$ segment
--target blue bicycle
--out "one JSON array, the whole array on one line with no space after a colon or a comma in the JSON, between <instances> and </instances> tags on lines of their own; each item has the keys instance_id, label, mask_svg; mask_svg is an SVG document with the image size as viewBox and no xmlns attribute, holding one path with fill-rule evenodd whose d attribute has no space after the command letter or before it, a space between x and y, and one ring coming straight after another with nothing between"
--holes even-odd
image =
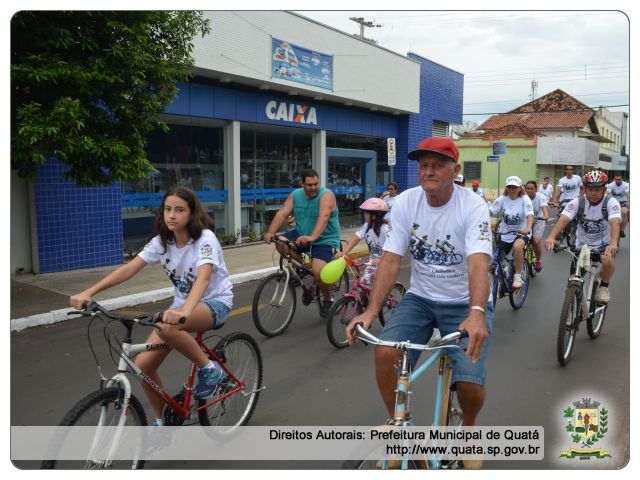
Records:
<instances>
[{"instance_id":1,"label":"blue bicycle","mask_svg":"<svg viewBox=\"0 0 640 480\"><path fill-rule=\"evenodd\" d=\"M503 235L514 234L520 235L518 231L510 231L503 233L494 232L494 240L495 250L493 259L490 268L493 304L495 306L498 298L502 298L508 293L510 303L513 309L518 309L522 307L525 301L527 294L531 275L528 262L524 261L521 269L522 287L515 289L512 288L513 278L515 271L515 267L513 255L507 258L505 253L502 248L500 240ZM525 250L526 252L527 243L531 240L525 240Z\"/></svg>"},{"instance_id":2,"label":"blue bicycle","mask_svg":"<svg viewBox=\"0 0 640 480\"><path fill-rule=\"evenodd\" d=\"M386 425L393 427L411 427L413 423L410 408L410 400L413 393L410 386L438 361L439 363L433 422L434 427L442 426L462 429L463 412L458 402L455 390L450 389L453 370L452 362L446 350L462 348L458 345L450 343L468 336L467 331L457 331L438 339L433 339L426 345L412 343L408 341L392 342L381 340L364 329L361 323L355 327L357 337L364 342L373 345L391 347L400 350L402 356L397 381L394 418L387 420ZM388 456L384 447L362 452L362 459L344 461L342 469L454 469L463 468L462 460L446 460L436 456L417 460L409 458L400 459ZM411 369L410 350L418 350L435 352L431 357L414 370Z\"/></svg>"}]
</instances>

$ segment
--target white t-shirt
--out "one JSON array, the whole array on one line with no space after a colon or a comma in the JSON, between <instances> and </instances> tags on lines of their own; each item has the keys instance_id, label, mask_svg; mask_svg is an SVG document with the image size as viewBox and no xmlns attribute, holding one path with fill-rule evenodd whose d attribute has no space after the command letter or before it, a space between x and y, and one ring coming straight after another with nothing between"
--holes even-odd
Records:
<instances>
[{"instance_id":1,"label":"white t-shirt","mask_svg":"<svg viewBox=\"0 0 640 480\"><path fill-rule=\"evenodd\" d=\"M492 253L492 243L489 219L489 213L483 200L468 189L455 185L451 199L442 207L432 207L428 204L424 190L419 186L408 190L398 195L383 250L402 256L409 250L412 255L412 272L409 292L434 301L463 303L469 300L468 270L467 257L472 254L485 253L490 260Z\"/></svg>"},{"instance_id":2,"label":"white t-shirt","mask_svg":"<svg viewBox=\"0 0 640 480\"><path fill-rule=\"evenodd\" d=\"M623 181L619 187L614 181L607 185L607 191L610 192L613 197L620 202L627 202L627 197L626 193L630 191L629 183Z\"/></svg>"},{"instance_id":3,"label":"white t-shirt","mask_svg":"<svg viewBox=\"0 0 640 480\"><path fill-rule=\"evenodd\" d=\"M204 229L198 241L192 241L183 247L178 249L173 243L168 243L166 252L162 253L163 249L159 236L154 237L144 248L138 256L150 265L161 263L167 275L175 286L173 308L178 308L184 304L191 289L197 278L197 268L204 264L213 264L213 269L209 285L202 297L202 301L215 299L232 308L233 293L231 284L223 256L221 247L214 233L208 229Z\"/></svg>"},{"instance_id":4,"label":"white t-shirt","mask_svg":"<svg viewBox=\"0 0 640 480\"><path fill-rule=\"evenodd\" d=\"M538 192L543 194L546 198L547 202L553 197L554 190L552 185L548 184L546 189L544 188L542 184L538 187Z\"/></svg>"},{"instance_id":5,"label":"white t-shirt","mask_svg":"<svg viewBox=\"0 0 640 480\"><path fill-rule=\"evenodd\" d=\"M397 198L397 194L394 198L390 195L386 195L383 199L386 203L388 207L388 211L385 216L384 218L389 221L391 212Z\"/></svg>"},{"instance_id":6,"label":"white t-shirt","mask_svg":"<svg viewBox=\"0 0 640 480\"><path fill-rule=\"evenodd\" d=\"M559 199L561 201L566 200L570 200L574 199L578 197L580 193L580 188L582 185L582 181L579 176L573 175L571 179L569 179L565 176L560 179L558 184L561 188L561 193Z\"/></svg>"},{"instance_id":7,"label":"white t-shirt","mask_svg":"<svg viewBox=\"0 0 640 480\"><path fill-rule=\"evenodd\" d=\"M535 218L542 218L543 216L542 207L548 206L547 197L543 194L539 192L536 192L536 197L532 200L530 199L532 203L533 209L533 213Z\"/></svg>"},{"instance_id":8,"label":"white t-shirt","mask_svg":"<svg viewBox=\"0 0 640 480\"><path fill-rule=\"evenodd\" d=\"M484 193L483 191L479 186L478 189L475 191L474 192L472 187L471 190L471 191L477 195L484 199Z\"/></svg>"},{"instance_id":9,"label":"white t-shirt","mask_svg":"<svg viewBox=\"0 0 640 480\"><path fill-rule=\"evenodd\" d=\"M367 231L368 227L368 223L365 223L355 234L360 240L365 239L372 258L380 258L383 253L383 247L387 236L388 226L387 224L382 224L380 230L380 234L378 237L372 227Z\"/></svg>"},{"instance_id":10,"label":"white t-shirt","mask_svg":"<svg viewBox=\"0 0 640 480\"><path fill-rule=\"evenodd\" d=\"M529 197L525 194L512 201L508 196L503 195L497 198L490 207L492 215L502 215L502 221L499 227L499 233L505 233L509 231L524 229L527 225L527 217L534 214L533 205ZM501 240L507 243L511 243L515 240L516 234L511 234L501 236Z\"/></svg>"},{"instance_id":11,"label":"white t-shirt","mask_svg":"<svg viewBox=\"0 0 640 480\"><path fill-rule=\"evenodd\" d=\"M576 233L576 247L580 248L585 244L592 248L601 248L609 244L611 240L609 221L605 221L602 212L602 201L593 207L585 197L585 206L584 210L583 221L579 223ZM613 196L607 203L608 220L615 218L621 219L621 208L619 203ZM579 207L579 199L575 199L568 203L562 213L572 221L577 215Z\"/></svg>"}]
</instances>

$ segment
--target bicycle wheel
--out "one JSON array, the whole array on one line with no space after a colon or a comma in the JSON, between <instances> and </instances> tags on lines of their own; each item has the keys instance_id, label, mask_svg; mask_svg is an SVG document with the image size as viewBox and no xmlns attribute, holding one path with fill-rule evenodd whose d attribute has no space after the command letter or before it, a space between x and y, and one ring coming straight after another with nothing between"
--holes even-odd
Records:
<instances>
[{"instance_id":1,"label":"bicycle wheel","mask_svg":"<svg viewBox=\"0 0 640 480\"><path fill-rule=\"evenodd\" d=\"M607 305L597 304L595 300L596 291L600 283L599 279L597 277L593 279L593 281L590 294L588 298L590 298L589 307L589 317L587 321L587 331L589 336L593 339L597 338L601 333L605 318L607 307Z\"/></svg>"},{"instance_id":2,"label":"bicycle wheel","mask_svg":"<svg viewBox=\"0 0 640 480\"><path fill-rule=\"evenodd\" d=\"M580 297L580 287L577 285L570 285L566 292L561 312L558 329L557 340L557 358L560 365L565 366L568 362L573 347L579 320L578 316L581 314Z\"/></svg>"},{"instance_id":3,"label":"bicycle wheel","mask_svg":"<svg viewBox=\"0 0 640 480\"><path fill-rule=\"evenodd\" d=\"M263 364L261 354L257 343L250 335L240 332L234 332L221 339L213 350L220 358L229 371L239 380L245 383L244 388L198 412L199 420L202 426L227 427L215 430L217 434L232 433L236 427L246 425L253 413L257 404L262 386ZM236 388L237 382L230 376L220 384L216 396L221 397ZM200 400L200 407L211 400Z\"/></svg>"},{"instance_id":4,"label":"bicycle wheel","mask_svg":"<svg viewBox=\"0 0 640 480\"><path fill-rule=\"evenodd\" d=\"M520 272L523 284L521 288L517 289L509 294L509 300L511 305L513 309L518 309L522 307L525 301L527 295L529 284L530 277L529 274L529 266L526 260L523 264L521 272Z\"/></svg>"},{"instance_id":5,"label":"bicycle wheel","mask_svg":"<svg viewBox=\"0 0 640 480\"><path fill-rule=\"evenodd\" d=\"M343 296L334 303L329 312L327 320L327 335L331 344L338 348L343 348L348 346L345 330L346 327L354 317L362 313L362 309L353 296Z\"/></svg>"},{"instance_id":6,"label":"bicycle wheel","mask_svg":"<svg viewBox=\"0 0 640 480\"><path fill-rule=\"evenodd\" d=\"M495 308L498 296L498 292L500 285L499 275L496 271L496 273L490 273L490 284L492 288L492 303L494 307ZM500 268L499 266L496 268Z\"/></svg>"},{"instance_id":7,"label":"bicycle wheel","mask_svg":"<svg viewBox=\"0 0 640 480\"><path fill-rule=\"evenodd\" d=\"M100 426L115 427L124 411L124 391L117 387L112 387L98 390L91 393L78 402L65 416L59 426ZM105 440L103 445L97 438L95 447L92 451L91 459L81 460L44 460L41 465L41 469L143 469L145 460L114 460L107 463L103 460L111 446L111 442ZM138 399L133 394L130 400L130 407L127 412L125 426L147 426L147 420L144 410ZM56 439L56 448L63 450L65 441L72 441L65 437Z\"/></svg>"},{"instance_id":8,"label":"bicycle wheel","mask_svg":"<svg viewBox=\"0 0 640 480\"><path fill-rule=\"evenodd\" d=\"M286 272L280 271L272 274L263 279L255 292L252 304L252 316L254 324L259 332L265 336L269 337L273 337L284 333L292 321L296 308L296 299L295 290L291 283L286 281Z\"/></svg>"},{"instance_id":9,"label":"bicycle wheel","mask_svg":"<svg viewBox=\"0 0 640 480\"><path fill-rule=\"evenodd\" d=\"M396 282L392 288L378 315L381 323L384 326L387 321L390 317L393 310L400 302L406 292L406 288L402 283Z\"/></svg>"},{"instance_id":10,"label":"bicycle wheel","mask_svg":"<svg viewBox=\"0 0 640 480\"><path fill-rule=\"evenodd\" d=\"M346 268L339 280L333 283L331 287L331 294L333 298L339 298L348 293L349 293L349 277ZM322 305L323 297L324 299L322 292L317 284L315 291L316 298L316 302L319 314L322 318L323 313L324 313Z\"/></svg>"},{"instance_id":11,"label":"bicycle wheel","mask_svg":"<svg viewBox=\"0 0 640 480\"><path fill-rule=\"evenodd\" d=\"M525 261L529 266L529 270L530 278L534 278L536 276L535 263L535 254L533 249L533 245L530 241L527 246L525 257Z\"/></svg>"},{"instance_id":12,"label":"bicycle wheel","mask_svg":"<svg viewBox=\"0 0 640 480\"><path fill-rule=\"evenodd\" d=\"M443 374L443 387L441 401L440 426L453 427L462 427L463 413L458 400L457 395L455 390L451 389L451 381L453 374L452 364L449 364Z\"/></svg>"}]
</instances>

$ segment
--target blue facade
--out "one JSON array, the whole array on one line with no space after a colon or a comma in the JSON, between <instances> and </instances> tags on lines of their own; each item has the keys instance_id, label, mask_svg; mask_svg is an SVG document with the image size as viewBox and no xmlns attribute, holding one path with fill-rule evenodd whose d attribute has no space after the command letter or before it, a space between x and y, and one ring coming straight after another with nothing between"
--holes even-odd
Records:
<instances>
[{"instance_id":1,"label":"blue facade","mask_svg":"<svg viewBox=\"0 0 640 480\"><path fill-rule=\"evenodd\" d=\"M313 102L303 98L281 96L196 83L181 84L178 96L166 110L169 114L275 125L383 138L392 137L397 138L397 163L394 170L394 178L402 190L418 185L416 162L407 160L407 153L414 148L421 139L432 135L433 120L451 123L462 123L463 75L411 53L408 57L420 62L420 114L394 116L389 114L369 112ZM50 159L40 170L35 185L39 265L42 273L120 264L123 260L122 205L121 191L118 185L100 188L79 188L62 177L67 168L55 159Z\"/></svg>"},{"instance_id":2,"label":"blue facade","mask_svg":"<svg viewBox=\"0 0 640 480\"><path fill-rule=\"evenodd\" d=\"M459 73L410 52L407 57L420 62L420 114L410 115L406 121L401 123L400 140L397 147L399 161L395 168L394 175L401 191L419 185L417 163L406 159L408 152L414 149L421 140L432 135L433 120L454 124L462 124L462 118L464 75Z\"/></svg>"},{"instance_id":3,"label":"blue facade","mask_svg":"<svg viewBox=\"0 0 640 480\"><path fill-rule=\"evenodd\" d=\"M40 169L34 185L40 272L45 273L118 264L123 262L123 248L120 187L116 185L109 187L76 187L74 182L64 180L63 175L69 168L54 158L50 158Z\"/></svg>"}]
</instances>

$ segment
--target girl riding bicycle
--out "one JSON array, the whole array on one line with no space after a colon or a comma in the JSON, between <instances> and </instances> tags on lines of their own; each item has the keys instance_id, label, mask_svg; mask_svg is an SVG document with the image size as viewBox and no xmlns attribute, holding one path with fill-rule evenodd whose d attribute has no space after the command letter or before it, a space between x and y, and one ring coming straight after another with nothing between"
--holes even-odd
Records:
<instances>
[{"instance_id":1,"label":"girl riding bicycle","mask_svg":"<svg viewBox=\"0 0 640 480\"><path fill-rule=\"evenodd\" d=\"M546 222L548 219L548 205L546 196L542 193L537 191L538 187L536 181L531 180L526 183L525 190L532 203L534 212L533 239L533 246L536 258L534 269L538 274L543 270L542 255L542 238L544 231Z\"/></svg>"},{"instance_id":2,"label":"girl riding bicycle","mask_svg":"<svg viewBox=\"0 0 640 480\"><path fill-rule=\"evenodd\" d=\"M167 343L170 348L143 352L137 356L135 362L153 381L162 386L157 370L171 350L175 349L195 363L198 368L198 384L194 391L194 397L201 399L211 398L226 374L216 362L211 361L200 348L191 333L220 327L229 315L233 298L232 287L219 243L214 233L214 223L204 210L195 192L185 187L175 186L164 195L151 238L142 251L128 263L118 268L96 284L80 293L69 298L72 308L80 309L98 293L128 280L148 264L162 264L167 275L175 286L173 303L163 315L161 328L151 333L146 342L154 344ZM156 416L155 425L162 425L162 410L165 403L145 385L145 392Z\"/></svg>"},{"instance_id":3,"label":"girl riding bicycle","mask_svg":"<svg viewBox=\"0 0 640 480\"><path fill-rule=\"evenodd\" d=\"M365 222L362 226L349 241L344 251L335 253L335 258L339 258L347 255L361 240L365 240L371 254L369 260L370 264L365 269L361 278L361 282L370 287L373 283L373 281L378 264L383 253L383 246L387 235L388 225L388 221L384 218L390 208L384 200L377 198L369 198L363 203L359 207L364 213Z\"/></svg>"},{"instance_id":4,"label":"girl riding bicycle","mask_svg":"<svg viewBox=\"0 0 640 480\"><path fill-rule=\"evenodd\" d=\"M522 180L517 176L509 176L506 181L506 186L502 196L495 200L489 208L492 215L501 215L502 219L499 232L506 234L501 237L501 242L506 256L513 247L515 264L515 272L512 285L513 290L523 287L523 281L520 273L524 262L525 239L530 238L530 234L533 224L533 204L522 188ZM518 230L525 238L520 237L513 233L507 235L508 231Z\"/></svg>"}]
</instances>

